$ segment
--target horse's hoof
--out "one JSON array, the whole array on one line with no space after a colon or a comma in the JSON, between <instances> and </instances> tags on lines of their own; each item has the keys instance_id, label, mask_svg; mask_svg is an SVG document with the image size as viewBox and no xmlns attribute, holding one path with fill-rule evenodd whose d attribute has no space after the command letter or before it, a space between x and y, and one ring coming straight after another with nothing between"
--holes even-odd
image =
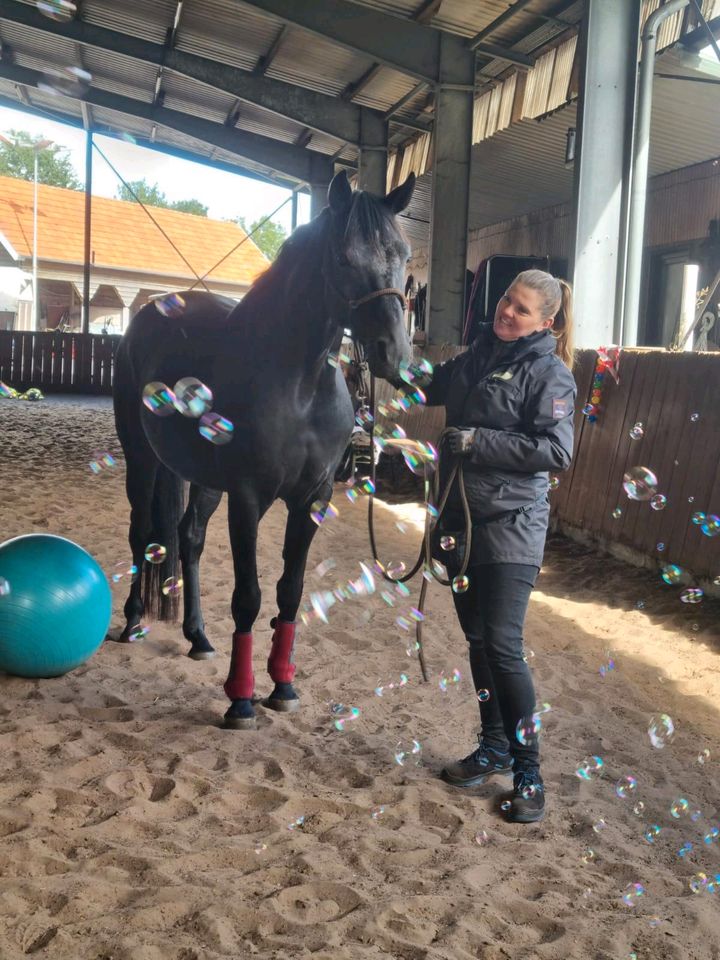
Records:
<instances>
[{"instance_id":1,"label":"horse's hoof","mask_svg":"<svg viewBox=\"0 0 720 960\"><path fill-rule=\"evenodd\" d=\"M224 716L224 725L226 729L247 730L256 729L256 716L250 699L239 699L234 701Z\"/></svg>"},{"instance_id":2,"label":"horse's hoof","mask_svg":"<svg viewBox=\"0 0 720 960\"><path fill-rule=\"evenodd\" d=\"M116 635L106 634L106 641L127 644L140 642L144 639L146 632L137 627L126 627L123 631Z\"/></svg>"},{"instance_id":3,"label":"horse's hoof","mask_svg":"<svg viewBox=\"0 0 720 960\"><path fill-rule=\"evenodd\" d=\"M300 709L301 702L299 698L284 700L270 696L261 701L262 705L277 712L289 713L296 712Z\"/></svg>"},{"instance_id":4,"label":"horse's hoof","mask_svg":"<svg viewBox=\"0 0 720 960\"><path fill-rule=\"evenodd\" d=\"M253 730L257 729L256 717L228 717L226 713L224 718L223 725L225 729L242 730Z\"/></svg>"},{"instance_id":5,"label":"horse's hoof","mask_svg":"<svg viewBox=\"0 0 720 960\"><path fill-rule=\"evenodd\" d=\"M262 701L262 705L277 712L290 713L300 710L300 700L295 692L291 683L276 683L274 690L267 698Z\"/></svg>"},{"instance_id":6,"label":"horse's hoof","mask_svg":"<svg viewBox=\"0 0 720 960\"><path fill-rule=\"evenodd\" d=\"M188 657L196 661L208 660L215 657L216 653L214 649L192 649L187 654Z\"/></svg>"}]
</instances>

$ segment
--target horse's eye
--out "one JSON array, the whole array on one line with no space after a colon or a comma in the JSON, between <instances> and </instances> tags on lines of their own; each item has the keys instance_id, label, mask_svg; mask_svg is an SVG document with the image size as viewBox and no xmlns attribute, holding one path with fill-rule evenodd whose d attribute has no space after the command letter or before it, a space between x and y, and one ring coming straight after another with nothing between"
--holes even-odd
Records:
<instances>
[{"instance_id":1,"label":"horse's eye","mask_svg":"<svg viewBox=\"0 0 720 960\"><path fill-rule=\"evenodd\" d=\"M344 252L340 251L336 251L335 256L336 262L339 266L344 267L349 266L349 260L347 256Z\"/></svg>"}]
</instances>

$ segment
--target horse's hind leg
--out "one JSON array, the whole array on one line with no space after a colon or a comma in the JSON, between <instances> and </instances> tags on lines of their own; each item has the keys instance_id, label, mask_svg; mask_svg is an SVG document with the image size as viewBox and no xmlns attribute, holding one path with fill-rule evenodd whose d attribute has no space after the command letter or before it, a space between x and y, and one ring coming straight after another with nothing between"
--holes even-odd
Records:
<instances>
[{"instance_id":1,"label":"horse's hind leg","mask_svg":"<svg viewBox=\"0 0 720 960\"><path fill-rule=\"evenodd\" d=\"M294 652L296 628L295 620L302 596L307 558L313 538L318 528L310 515L310 508L306 505L289 507L283 551L284 571L277 585L278 617L273 621L274 631L271 651L268 661L268 671L275 684L273 691L263 704L272 709L282 712L293 712L299 708L300 702L292 683L295 673Z\"/></svg>"},{"instance_id":2,"label":"horse's hind leg","mask_svg":"<svg viewBox=\"0 0 720 960\"><path fill-rule=\"evenodd\" d=\"M119 642L130 642L134 635L134 629L140 625L144 611L144 605L141 593L144 555L150 539L153 525L152 518L153 493L159 463L143 438L137 441L138 448L145 448L146 457L131 456L126 459L126 490L131 509L129 540L132 556L132 562L137 572L131 584L130 592L124 606L124 613L126 624L119 638Z\"/></svg>"},{"instance_id":3,"label":"horse's hind leg","mask_svg":"<svg viewBox=\"0 0 720 960\"><path fill-rule=\"evenodd\" d=\"M204 547L208 522L218 506L222 497L222 492L191 484L188 505L179 527L179 543L184 587L183 592L184 613L183 624L184 637L192 644L188 656L193 659L200 660L209 659L215 655L215 651L207 638L201 609L200 596L199 563Z\"/></svg>"}]
</instances>

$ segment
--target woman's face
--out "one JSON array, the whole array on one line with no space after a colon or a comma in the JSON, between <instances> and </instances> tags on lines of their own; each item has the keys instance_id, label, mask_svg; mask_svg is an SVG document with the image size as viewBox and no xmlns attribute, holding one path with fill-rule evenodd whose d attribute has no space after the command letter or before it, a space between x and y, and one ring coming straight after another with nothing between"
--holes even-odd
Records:
<instances>
[{"instance_id":1,"label":"woman's face","mask_svg":"<svg viewBox=\"0 0 720 960\"><path fill-rule=\"evenodd\" d=\"M541 313L541 297L538 291L532 289L521 283L515 283L510 286L497 305L493 325L493 330L497 338L503 341L513 341L540 330L548 328L552 325L554 318L543 319Z\"/></svg>"}]
</instances>

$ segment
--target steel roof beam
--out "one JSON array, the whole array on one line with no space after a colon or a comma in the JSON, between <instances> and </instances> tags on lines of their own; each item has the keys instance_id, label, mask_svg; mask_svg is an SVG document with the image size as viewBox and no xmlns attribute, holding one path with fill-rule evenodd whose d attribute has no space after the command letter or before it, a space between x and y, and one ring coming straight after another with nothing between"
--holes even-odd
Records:
<instances>
[{"instance_id":1,"label":"steel roof beam","mask_svg":"<svg viewBox=\"0 0 720 960\"><path fill-rule=\"evenodd\" d=\"M296 189L297 183L279 176L266 175L242 165L215 159L202 154L165 144L159 144L146 137L133 135L135 143L153 151L242 176L261 182L287 189ZM24 107L11 98L0 95L0 106L5 107L45 119L51 119L59 123L79 129L84 129L82 120L73 116L33 106L29 100ZM93 129L93 133L119 140L118 130L100 125L95 125Z\"/></svg>"},{"instance_id":2,"label":"steel roof beam","mask_svg":"<svg viewBox=\"0 0 720 960\"><path fill-rule=\"evenodd\" d=\"M410 19L401 19L346 0L314 0L310 3L299 4L296 0L240 0L245 4L328 39L355 52L363 54L388 67L434 84L439 80L440 38L444 38L459 51L465 52L469 46L466 39L451 33L443 32ZM524 54L495 45L478 42L472 49L479 54L527 67L534 65L534 59Z\"/></svg>"},{"instance_id":3,"label":"steel roof beam","mask_svg":"<svg viewBox=\"0 0 720 960\"><path fill-rule=\"evenodd\" d=\"M439 49L440 33L432 28L407 20L385 14L365 6L340 0L314 0L310 3L299 3L295 0L241 0L244 4L277 17L284 21L326 38L357 53L363 54L391 68L435 84L439 75ZM456 37L457 43L464 46L464 38Z\"/></svg>"},{"instance_id":4,"label":"steel roof beam","mask_svg":"<svg viewBox=\"0 0 720 960\"><path fill-rule=\"evenodd\" d=\"M174 110L158 106L97 88L90 87L81 99L96 107L112 110L165 126L268 167L298 181L311 183L319 181L318 170L324 166L331 167L326 156L256 134L243 131ZM40 72L17 66L0 63L0 77L35 88L43 76Z\"/></svg>"},{"instance_id":5,"label":"steel roof beam","mask_svg":"<svg viewBox=\"0 0 720 960\"><path fill-rule=\"evenodd\" d=\"M333 97L270 78L243 71L225 64L137 38L76 19L63 23L50 21L32 6L15 0L0 0L0 18L56 36L62 36L88 46L119 53L134 59L155 64L259 106L286 118L354 145L358 145L360 136L360 107Z\"/></svg>"}]
</instances>

